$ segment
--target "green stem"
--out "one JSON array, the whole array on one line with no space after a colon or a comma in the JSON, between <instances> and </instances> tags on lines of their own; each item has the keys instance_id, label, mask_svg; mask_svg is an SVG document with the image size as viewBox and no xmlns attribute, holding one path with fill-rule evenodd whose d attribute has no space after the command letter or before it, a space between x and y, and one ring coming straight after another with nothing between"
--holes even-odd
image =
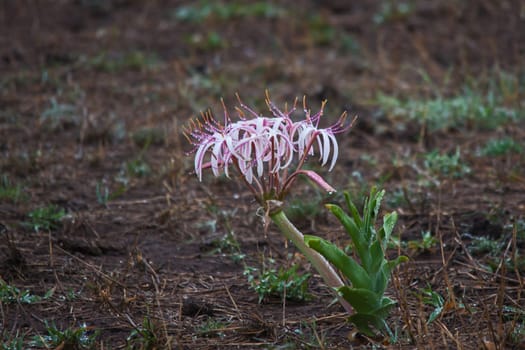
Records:
<instances>
[{"instance_id":1,"label":"green stem","mask_svg":"<svg viewBox=\"0 0 525 350\"><path fill-rule=\"evenodd\" d=\"M276 203L270 203L278 201L269 201L270 212L269 214L272 220L279 228L286 238L292 241L302 254L306 257L321 276L326 284L331 288L334 289L344 286L344 283L336 272L325 258L314 250L310 248L305 244L303 235L289 220L280 208L280 204L279 202L275 208ZM348 313L352 313L352 308L348 302L343 299L340 295L337 295L338 300Z\"/></svg>"}]
</instances>

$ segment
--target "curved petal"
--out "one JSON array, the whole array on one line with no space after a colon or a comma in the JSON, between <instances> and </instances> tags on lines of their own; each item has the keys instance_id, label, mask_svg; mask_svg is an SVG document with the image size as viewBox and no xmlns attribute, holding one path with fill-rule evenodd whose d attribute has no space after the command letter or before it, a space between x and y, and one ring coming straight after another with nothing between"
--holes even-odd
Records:
<instances>
[{"instance_id":1,"label":"curved petal","mask_svg":"<svg viewBox=\"0 0 525 350\"><path fill-rule=\"evenodd\" d=\"M220 170L222 163L221 155L222 153L222 143L216 142L212 150L212 155L210 160L212 172L213 172L214 176L218 177L220 174Z\"/></svg>"},{"instance_id":2,"label":"curved petal","mask_svg":"<svg viewBox=\"0 0 525 350\"><path fill-rule=\"evenodd\" d=\"M202 181L202 173L204 158L206 151L213 145L212 141L207 143L201 144L198 148L195 154L195 158L194 163L195 171L199 179L199 181Z\"/></svg>"},{"instance_id":3,"label":"curved petal","mask_svg":"<svg viewBox=\"0 0 525 350\"><path fill-rule=\"evenodd\" d=\"M326 131L322 131L319 136L321 136L323 140L322 143L322 150L320 147L320 155L322 158L321 165L324 166L327 162L329 157L330 151L331 141Z\"/></svg>"},{"instance_id":4,"label":"curved petal","mask_svg":"<svg viewBox=\"0 0 525 350\"><path fill-rule=\"evenodd\" d=\"M338 144L336 139L334 135L333 134L329 135L331 136L330 138L332 142L333 146L332 160L330 166L328 170L331 171L334 167L336 163L338 156Z\"/></svg>"}]
</instances>

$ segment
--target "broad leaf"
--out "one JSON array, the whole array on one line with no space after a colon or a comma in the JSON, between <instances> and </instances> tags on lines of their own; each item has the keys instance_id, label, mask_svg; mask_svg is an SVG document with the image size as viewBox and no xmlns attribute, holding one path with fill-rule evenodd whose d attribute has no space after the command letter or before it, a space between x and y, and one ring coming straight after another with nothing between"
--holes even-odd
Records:
<instances>
[{"instance_id":1,"label":"broad leaf","mask_svg":"<svg viewBox=\"0 0 525 350\"><path fill-rule=\"evenodd\" d=\"M348 321L354 324L358 329L362 333L370 337L374 337L378 335L378 333L387 334L392 337L392 333L386 322L385 317L374 314L364 314L358 313L349 317Z\"/></svg>"},{"instance_id":2,"label":"broad leaf","mask_svg":"<svg viewBox=\"0 0 525 350\"><path fill-rule=\"evenodd\" d=\"M377 273L381 267L385 259L384 258L384 253L379 241L375 240L372 244L369 251L371 264L368 270L369 275L372 275Z\"/></svg>"},{"instance_id":3,"label":"broad leaf","mask_svg":"<svg viewBox=\"0 0 525 350\"><path fill-rule=\"evenodd\" d=\"M348 256L340 249L335 245L321 238L314 236L305 235L304 240L306 245L319 253L323 256L346 276L355 288L371 288L372 283L367 273L353 258Z\"/></svg>"},{"instance_id":4,"label":"broad leaf","mask_svg":"<svg viewBox=\"0 0 525 350\"><path fill-rule=\"evenodd\" d=\"M381 300L382 297L368 289L357 288L353 288L348 286L339 287L338 290L346 301L350 303L358 313L373 314L375 310L382 309Z\"/></svg>"},{"instance_id":5,"label":"broad leaf","mask_svg":"<svg viewBox=\"0 0 525 350\"><path fill-rule=\"evenodd\" d=\"M382 267L374 276L371 276L372 282L373 280L373 285L372 290L380 295L383 295L386 289L390 275L385 273L386 261L383 262Z\"/></svg>"},{"instance_id":6,"label":"broad leaf","mask_svg":"<svg viewBox=\"0 0 525 350\"><path fill-rule=\"evenodd\" d=\"M365 314L359 314L360 313L349 316L348 321L354 324L361 333L369 337L375 337L378 333L383 331L383 329L386 325L385 321L379 317L373 315Z\"/></svg>"}]
</instances>

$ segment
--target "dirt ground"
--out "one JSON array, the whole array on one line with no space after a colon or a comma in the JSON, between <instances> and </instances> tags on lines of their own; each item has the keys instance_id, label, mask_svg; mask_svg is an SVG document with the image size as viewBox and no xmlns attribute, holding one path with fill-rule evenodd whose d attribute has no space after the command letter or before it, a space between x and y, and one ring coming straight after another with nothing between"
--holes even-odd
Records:
<instances>
[{"instance_id":1,"label":"dirt ground","mask_svg":"<svg viewBox=\"0 0 525 350\"><path fill-rule=\"evenodd\" d=\"M5 349L45 348L34 339L48 335L50 325L96 339L85 348L110 349L348 349L353 348L490 349L525 349L524 255L525 251L525 150L496 157L479 157L479 148L495 137L511 137L525 148L525 4L521 1L405 1L401 5L388 1L301 1L245 2L102 0L0 1L0 258L0 330ZM344 110L359 120L349 132L338 136L341 154L333 172L317 168L331 185L360 197L374 184L388 191L383 210L399 212L396 233L403 243L390 254L404 253L411 258L394 273L387 294L399 302L387 319L396 337L379 340L357 336L344 311L308 264L271 224L266 232L257 204L243 184L205 172L201 183L194 173L191 147L181 133L190 118L209 108L221 114L220 97L233 112L236 93L257 110L265 113L264 96L266 88L279 107L305 95L313 111L327 98L326 123L334 122ZM490 128L462 125L435 130L383 107L377 96L411 99L451 98L463 92L465 85L476 81L482 91L499 71L515 77L519 87L501 103L518 111L516 120ZM329 197L301 181L288 199L297 212L289 217L305 232L348 245L347 235L321 204L341 200L340 196ZM260 269L274 259L276 268L300 264L299 272L313 274L308 283L309 300L283 300L275 295L260 300L244 273L247 265ZM469 170L457 176L437 177L425 172L425 155L434 150L452 155L457 148ZM501 246L496 256L468 249L480 236ZM437 306L424 298L423 289L442 296L441 312L434 322L426 322ZM77 349L84 343L59 341L48 348ZM437 241L424 247L421 232L430 232ZM38 208L58 210L56 221ZM40 299L26 302L20 296L25 292ZM318 210L305 206L306 201L316 202Z\"/></svg>"}]
</instances>

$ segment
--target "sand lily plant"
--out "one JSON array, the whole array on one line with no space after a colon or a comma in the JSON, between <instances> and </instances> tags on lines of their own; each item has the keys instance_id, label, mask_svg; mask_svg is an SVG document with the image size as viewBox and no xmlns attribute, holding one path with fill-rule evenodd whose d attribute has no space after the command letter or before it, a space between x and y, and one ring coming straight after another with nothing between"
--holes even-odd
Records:
<instances>
[{"instance_id":1,"label":"sand lily plant","mask_svg":"<svg viewBox=\"0 0 525 350\"><path fill-rule=\"evenodd\" d=\"M370 197L365 200L362 216L352 201L348 193L344 193L349 215L340 207L329 203L326 207L336 216L347 232L352 242L356 254L361 264L335 245L321 238L314 236L305 236L306 245L321 254L331 263L350 281L350 285L345 285L337 289L345 301L351 304L356 312L348 318L360 331L369 336L374 336L379 332L388 334L390 331L385 319L395 302L384 295L392 270L399 264L407 260L406 256L400 256L393 260L386 260L385 253L397 220L397 213L393 212L385 215L383 219L383 224L376 230L375 223L378 216L381 201L385 192L372 188Z\"/></svg>"},{"instance_id":2,"label":"sand lily plant","mask_svg":"<svg viewBox=\"0 0 525 350\"><path fill-rule=\"evenodd\" d=\"M200 118L192 120L184 133L193 147L195 173L201 181L204 169L211 169L212 175L230 177L233 168L242 181L250 190L269 218L275 223L286 238L291 241L304 255L318 272L328 286L334 290L339 301L349 314L353 312L352 305L357 310L359 315L366 314L360 304L353 304L353 297L347 297L356 288L382 295L387 281L379 280L373 275L374 281L354 284L358 281L339 260L332 257L337 248L328 246L328 242L309 237L305 243L305 237L288 219L283 211L284 200L298 176L305 176L328 193L337 192L315 171L304 169L305 161L312 156L318 156L321 166L328 166L329 172L335 166L338 155L338 143L335 136L350 129L354 121L347 123L347 114L343 113L334 124L326 128L321 128L320 123L326 102L322 103L320 110L314 114L308 109L304 97L302 103L303 113L297 113L297 99L290 110L286 105L284 112L271 101L267 92L266 103L271 116L260 115L243 103L237 95L240 104L237 109L238 120L233 121L223 102L223 122L219 122L210 112L203 113ZM380 244L372 257L362 263L367 264L364 269L355 262L350 268L357 266L368 271L370 264L374 273L382 273L387 277L393 264L384 262L383 245ZM352 287L347 286L333 267L337 267L352 283ZM369 231L361 240L372 238ZM370 227L370 221L365 221L362 227ZM319 242L325 248L320 250L315 242ZM381 238L392 233L390 228ZM302 114L302 118L295 120L296 114ZM361 292L369 300L372 295Z\"/></svg>"}]
</instances>

